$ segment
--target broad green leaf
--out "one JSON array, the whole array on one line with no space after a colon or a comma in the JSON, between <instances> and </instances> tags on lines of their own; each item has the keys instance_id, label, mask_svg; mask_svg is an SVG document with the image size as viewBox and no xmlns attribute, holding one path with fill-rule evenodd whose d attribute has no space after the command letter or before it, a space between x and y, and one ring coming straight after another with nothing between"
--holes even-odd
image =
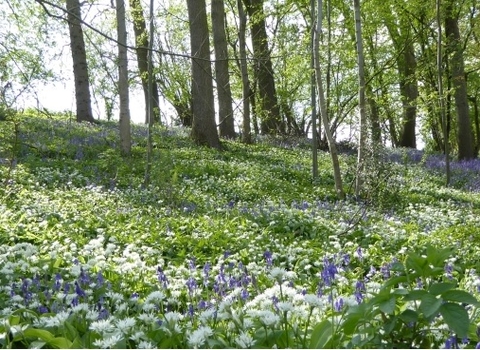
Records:
<instances>
[{"instance_id":1,"label":"broad green leaf","mask_svg":"<svg viewBox=\"0 0 480 350\"><path fill-rule=\"evenodd\" d=\"M451 256L453 249L449 247L448 248L438 249L428 244L427 249L427 259L429 263L436 267L443 267L445 263L445 260Z\"/></svg>"},{"instance_id":2,"label":"broad green leaf","mask_svg":"<svg viewBox=\"0 0 480 350\"><path fill-rule=\"evenodd\" d=\"M399 288L395 289L392 293L392 294L399 295L405 295L409 294L409 291L406 289L402 288Z\"/></svg>"},{"instance_id":3,"label":"broad green leaf","mask_svg":"<svg viewBox=\"0 0 480 350\"><path fill-rule=\"evenodd\" d=\"M396 298L395 296L391 296L390 299L387 300L379 304L379 309L386 314L388 314L390 315L394 313L396 304Z\"/></svg>"},{"instance_id":4,"label":"broad green leaf","mask_svg":"<svg viewBox=\"0 0 480 350\"><path fill-rule=\"evenodd\" d=\"M456 289L454 290L450 290L445 292L441 295L443 299L450 301L452 301L469 304L476 305L478 306L479 304L478 300L472 295L465 291Z\"/></svg>"},{"instance_id":5,"label":"broad green leaf","mask_svg":"<svg viewBox=\"0 0 480 350\"><path fill-rule=\"evenodd\" d=\"M48 331L46 330L40 329L28 328L23 332L25 337L29 337L38 338L48 343L50 343L50 341L54 339L54 335Z\"/></svg>"},{"instance_id":6,"label":"broad green leaf","mask_svg":"<svg viewBox=\"0 0 480 350\"><path fill-rule=\"evenodd\" d=\"M309 349L321 349L326 348L332 336L333 332L333 326L329 320L325 320L315 326L312 332Z\"/></svg>"},{"instance_id":7,"label":"broad green leaf","mask_svg":"<svg viewBox=\"0 0 480 350\"><path fill-rule=\"evenodd\" d=\"M407 277L405 276L399 276L388 279L386 282L385 282L382 288L387 288L393 286L397 286L398 284L407 282Z\"/></svg>"},{"instance_id":8,"label":"broad green leaf","mask_svg":"<svg viewBox=\"0 0 480 350\"><path fill-rule=\"evenodd\" d=\"M422 289L419 289L415 290L409 291L408 296L407 294L404 298L404 300L408 301L415 300L421 300L428 292Z\"/></svg>"},{"instance_id":9,"label":"broad green leaf","mask_svg":"<svg viewBox=\"0 0 480 350\"><path fill-rule=\"evenodd\" d=\"M467 336L469 327L469 319L468 314L465 308L455 303L444 303L439 309L440 313L450 329L455 332L458 337L462 338Z\"/></svg>"},{"instance_id":10,"label":"broad green leaf","mask_svg":"<svg viewBox=\"0 0 480 350\"><path fill-rule=\"evenodd\" d=\"M427 264L427 259L420 256L414 253L410 253L407 258L406 260L406 264L408 268L411 268L416 272L421 275L424 273L424 269L426 268Z\"/></svg>"},{"instance_id":11,"label":"broad green leaf","mask_svg":"<svg viewBox=\"0 0 480 350\"><path fill-rule=\"evenodd\" d=\"M399 318L403 321L407 323L412 322L416 322L418 321L418 317L419 315L414 310L408 309L407 309L399 315Z\"/></svg>"},{"instance_id":12,"label":"broad green leaf","mask_svg":"<svg viewBox=\"0 0 480 350\"><path fill-rule=\"evenodd\" d=\"M68 349L72 347L72 342L69 340L65 338L61 337L57 337L53 339L49 341L48 340L48 344L53 347L61 349Z\"/></svg>"},{"instance_id":13,"label":"broad green leaf","mask_svg":"<svg viewBox=\"0 0 480 350\"><path fill-rule=\"evenodd\" d=\"M421 298L420 310L427 318L437 313L443 301L441 298L436 298L434 295L430 294L426 294Z\"/></svg>"},{"instance_id":14,"label":"broad green leaf","mask_svg":"<svg viewBox=\"0 0 480 350\"><path fill-rule=\"evenodd\" d=\"M452 283L449 283L441 282L439 283L435 283L430 286L428 290L431 294L436 295L442 294L443 293L447 291L456 287L456 285Z\"/></svg>"},{"instance_id":15,"label":"broad green leaf","mask_svg":"<svg viewBox=\"0 0 480 350\"><path fill-rule=\"evenodd\" d=\"M30 349L39 349L46 345L46 342L44 341L32 341L29 346Z\"/></svg>"}]
</instances>

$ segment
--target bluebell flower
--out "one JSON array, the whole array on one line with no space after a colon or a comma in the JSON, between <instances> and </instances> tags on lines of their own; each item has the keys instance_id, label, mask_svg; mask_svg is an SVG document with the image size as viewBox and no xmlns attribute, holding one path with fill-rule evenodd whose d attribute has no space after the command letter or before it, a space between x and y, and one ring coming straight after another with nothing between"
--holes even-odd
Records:
<instances>
[{"instance_id":1,"label":"bluebell flower","mask_svg":"<svg viewBox=\"0 0 480 350\"><path fill-rule=\"evenodd\" d=\"M340 312L343 308L344 304L343 297L342 299L341 297L337 299L334 304L334 308L336 312Z\"/></svg>"},{"instance_id":2,"label":"bluebell flower","mask_svg":"<svg viewBox=\"0 0 480 350\"><path fill-rule=\"evenodd\" d=\"M48 313L49 311L47 307L42 305L37 308L39 309L37 309L40 314Z\"/></svg>"},{"instance_id":3,"label":"bluebell flower","mask_svg":"<svg viewBox=\"0 0 480 350\"><path fill-rule=\"evenodd\" d=\"M356 283L355 287L355 291L354 295L357 302L359 304L364 300L364 296L363 294L365 291L365 286L363 281L359 280Z\"/></svg>"},{"instance_id":4,"label":"bluebell flower","mask_svg":"<svg viewBox=\"0 0 480 350\"><path fill-rule=\"evenodd\" d=\"M247 290L246 289L242 289L241 296L241 297L244 301L248 299L249 298L249 294Z\"/></svg>"},{"instance_id":5,"label":"bluebell flower","mask_svg":"<svg viewBox=\"0 0 480 350\"><path fill-rule=\"evenodd\" d=\"M98 272L97 275L97 284L99 287L103 286L104 282L104 278L101 272Z\"/></svg>"},{"instance_id":6,"label":"bluebell flower","mask_svg":"<svg viewBox=\"0 0 480 350\"><path fill-rule=\"evenodd\" d=\"M168 282L167 278L165 274L160 266L158 266L157 269L157 276L159 283L164 287L162 288L167 288L168 284Z\"/></svg>"},{"instance_id":7,"label":"bluebell flower","mask_svg":"<svg viewBox=\"0 0 480 350\"><path fill-rule=\"evenodd\" d=\"M273 262L272 257L272 253L269 251L265 251L264 253L264 257L266 260L267 267L271 267Z\"/></svg>"},{"instance_id":8,"label":"bluebell flower","mask_svg":"<svg viewBox=\"0 0 480 350\"><path fill-rule=\"evenodd\" d=\"M479 341L476 345L475 349L480 349L480 343Z\"/></svg>"},{"instance_id":9,"label":"bluebell flower","mask_svg":"<svg viewBox=\"0 0 480 350\"><path fill-rule=\"evenodd\" d=\"M186 285L188 288L190 294L193 294L194 290L197 288L197 284L194 278L192 277L191 277L187 280Z\"/></svg>"},{"instance_id":10,"label":"bluebell flower","mask_svg":"<svg viewBox=\"0 0 480 350\"><path fill-rule=\"evenodd\" d=\"M386 279L390 278L390 270L391 264L384 264L380 269L380 271L384 279Z\"/></svg>"},{"instance_id":11,"label":"bluebell flower","mask_svg":"<svg viewBox=\"0 0 480 350\"><path fill-rule=\"evenodd\" d=\"M446 340L445 344L445 348L448 349L452 349L457 348L457 340L455 336L451 336Z\"/></svg>"},{"instance_id":12,"label":"bluebell flower","mask_svg":"<svg viewBox=\"0 0 480 350\"><path fill-rule=\"evenodd\" d=\"M75 292L78 296L79 297L86 297L86 295L82 288L80 286L76 281L75 284Z\"/></svg>"},{"instance_id":13,"label":"bluebell flower","mask_svg":"<svg viewBox=\"0 0 480 350\"><path fill-rule=\"evenodd\" d=\"M453 274L452 276L453 270L453 265L451 263L447 263L444 268L447 278L451 280L452 278L453 280Z\"/></svg>"},{"instance_id":14,"label":"bluebell flower","mask_svg":"<svg viewBox=\"0 0 480 350\"><path fill-rule=\"evenodd\" d=\"M338 270L334 263L327 258L324 258L323 266L323 270L321 272L320 276L325 286L331 286L334 280L336 275L338 272Z\"/></svg>"}]
</instances>

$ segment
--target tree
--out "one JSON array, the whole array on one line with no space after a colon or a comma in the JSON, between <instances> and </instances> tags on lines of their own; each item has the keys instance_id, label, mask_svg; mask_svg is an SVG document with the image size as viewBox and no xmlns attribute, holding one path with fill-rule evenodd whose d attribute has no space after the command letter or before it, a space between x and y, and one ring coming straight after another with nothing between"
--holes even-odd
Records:
<instances>
[{"instance_id":1,"label":"tree","mask_svg":"<svg viewBox=\"0 0 480 350\"><path fill-rule=\"evenodd\" d=\"M277 97L271 57L268 42L268 37L266 31L265 15L263 9L263 0L244 0L246 10L249 16L249 21L251 30L252 42L255 61L255 72L258 85L258 90L261 113L261 130L263 134L274 134L278 132L284 133Z\"/></svg>"},{"instance_id":2,"label":"tree","mask_svg":"<svg viewBox=\"0 0 480 350\"><path fill-rule=\"evenodd\" d=\"M116 0L117 38L118 36L118 67L119 71L118 88L120 100L120 113L119 118L120 140L120 146L123 154L128 155L131 153L131 137L130 122L129 99L128 67L127 44L127 35L125 19L125 4L124 0Z\"/></svg>"},{"instance_id":3,"label":"tree","mask_svg":"<svg viewBox=\"0 0 480 350\"><path fill-rule=\"evenodd\" d=\"M133 25L135 37L136 52L138 68L142 84L145 102L145 123L148 123L148 107L150 103L153 104L154 116L151 122L154 123L160 123L160 118L159 95L158 86L155 80L153 80L152 95L149 95L148 82L148 53L149 41L146 29L146 25L143 8L140 0L129 0L133 19Z\"/></svg>"},{"instance_id":4,"label":"tree","mask_svg":"<svg viewBox=\"0 0 480 350\"><path fill-rule=\"evenodd\" d=\"M437 43L437 67L438 73L437 75L438 83L439 105L442 122L443 135L445 140L444 145L444 150L446 162L446 185L448 186L450 182L450 162L448 134L446 116L445 112L445 108L443 86L443 67L442 32L441 9L441 0L436 0L437 28L438 26Z\"/></svg>"},{"instance_id":5,"label":"tree","mask_svg":"<svg viewBox=\"0 0 480 350\"><path fill-rule=\"evenodd\" d=\"M367 133L367 125L365 91L365 83L364 60L363 43L360 10L360 0L354 0L354 10L355 24L356 42L358 62L359 93L359 113L360 111L359 130L360 134L358 144L357 169L355 189L355 194L358 199L359 197L363 183L364 163L366 145Z\"/></svg>"},{"instance_id":6,"label":"tree","mask_svg":"<svg viewBox=\"0 0 480 350\"><path fill-rule=\"evenodd\" d=\"M337 149L332 135L330 129L329 120L328 118L323 83L319 54L319 50L320 34L322 30L322 0L318 0L317 5L317 25L315 30L314 47L313 51L314 59L316 82L318 92L320 101L320 112L330 152L334 174L335 186L338 199L344 199L345 195L343 189L342 179L341 175Z\"/></svg>"},{"instance_id":7,"label":"tree","mask_svg":"<svg viewBox=\"0 0 480 350\"><path fill-rule=\"evenodd\" d=\"M248 144L252 143L251 127L250 122L250 98L251 92L248 74L246 47L246 34L245 36L247 18L243 8L242 0L237 0L237 7L239 15L239 29L238 33L239 41L239 54L240 56L239 63L241 70L242 92L243 112L242 135L242 142Z\"/></svg>"},{"instance_id":8,"label":"tree","mask_svg":"<svg viewBox=\"0 0 480 350\"><path fill-rule=\"evenodd\" d=\"M76 117L78 122L86 121L89 122L95 122L92 112L91 101L89 77L84 38L81 23L81 12L79 0L66 0L66 8L68 12L67 16L70 36L70 44L73 63L74 80L75 84L76 110Z\"/></svg>"},{"instance_id":9,"label":"tree","mask_svg":"<svg viewBox=\"0 0 480 350\"><path fill-rule=\"evenodd\" d=\"M223 0L212 0L211 5L212 28L215 54L215 74L217 90L219 110L219 122L220 136L228 138L235 138L234 119L232 105L232 95L230 85L229 72L228 49L225 31L225 12Z\"/></svg>"},{"instance_id":10,"label":"tree","mask_svg":"<svg viewBox=\"0 0 480 350\"><path fill-rule=\"evenodd\" d=\"M458 22L458 18L454 13L454 1L450 0L446 2L445 13L445 29L448 53L449 53L449 61L451 69L451 79L454 91L455 104L456 108L458 129L457 135L458 145L458 158L462 160L467 159L472 159L474 156L472 137L472 131L469 110L467 90L467 85L465 75L463 51L463 46L461 41Z\"/></svg>"},{"instance_id":11,"label":"tree","mask_svg":"<svg viewBox=\"0 0 480 350\"><path fill-rule=\"evenodd\" d=\"M192 108L193 114L192 137L197 144L220 149L221 146L216 128L215 120L214 99L213 91L212 72L210 60L209 29L208 29L205 0L187 0L190 33L192 73Z\"/></svg>"}]
</instances>

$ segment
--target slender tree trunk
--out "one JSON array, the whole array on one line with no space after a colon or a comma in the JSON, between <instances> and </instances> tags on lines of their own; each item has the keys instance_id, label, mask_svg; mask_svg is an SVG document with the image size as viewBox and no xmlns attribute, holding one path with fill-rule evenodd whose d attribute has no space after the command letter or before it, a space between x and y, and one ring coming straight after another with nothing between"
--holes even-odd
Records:
<instances>
[{"instance_id":1,"label":"slender tree trunk","mask_svg":"<svg viewBox=\"0 0 480 350\"><path fill-rule=\"evenodd\" d=\"M474 122L476 138L476 143L474 149L474 156L477 157L480 150L480 116L477 98L476 96L472 96L468 98L473 105L474 111Z\"/></svg>"},{"instance_id":2,"label":"slender tree trunk","mask_svg":"<svg viewBox=\"0 0 480 350\"><path fill-rule=\"evenodd\" d=\"M153 100L149 97L147 106L148 110L147 119L147 141L146 160L146 164L144 182L144 187L148 187L150 183L152 163L153 143L153 139L152 134L153 124L152 120L154 117L154 107ZM153 19L154 17L154 0L150 0L149 5L149 22L150 22L148 35L150 39L149 41L147 58L148 70L148 77L147 81L148 87L148 96L152 96L154 80L153 82L153 49L154 27Z\"/></svg>"},{"instance_id":3,"label":"slender tree trunk","mask_svg":"<svg viewBox=\"0 0 480 350\"><path fill-rule=\"evenodd\" d=\"M467 86L465 76L463 52L458 23L458 18L455 18L453 14L454 3L451 0L446 3L445 12L446 16L445 21L445 29L448 49L451 53L450 60L451 73L452 79L457 116L458 132L457 138L458 140L458 155L459 159L472 159L474 155L473 148L471 123L469 113L469 109L467 91Z\"/></svg>"},{"instance_id":4,"label":"slender tree trunk","mask_svg":"<svg viewBox=\"0 0 480 350\"><path fill-rule=\"evenodd\" d=\"M131 153L131 137L130 122L129 99L128 67L127 47L126 49L127 41L127 34L125 20L125 4L124 0L116 0L117 38L118 36L118 60L119 76L118 85L120 101L120 114L119 118L120 142L121 150L123 154L128 155Z\"/></svg>"},{"instance_id":5,"label":"slender tree trunk","mask_svg":"<svg viewBox=\"0 0 480 350\"><path fill-rule=\"evenodd\" d=\"M439 102L440 106L440 112L442 123L443 134L444 140L444 149L446 164L446 185L448 186L450 183L450 171L449 148L449 144L448 129L445 111L444 95L443 88L443 64L442 59L443 55L442 50L442 33L441 10L441 0L437 0L436 5L436 16L438 29L437 38L437 71Z\"/></svg>"},{"instance_id":6,"label":"slender tree trunk","mask_svg":"<svg viewBox=\"0 0 480 350\"><path fill-rule=\"evenodd\" d=\"M219 109L219 122L220 136L227 138L235 138L235 133L233 112L232 105L232 95L230 86L229 71L228 50L225 29L225 12L223 0L212 0L211 5L212 28L215 54L215 73L217 89Z\"/></svg>"},{"instance_id":7,"label":"slender tree trunk","mask_svg":"<svg viewBox=\"0 0 480 350\"><path fill-rule=\"evenodd\" d=\"M205 0L187 0L190 32L190 36L192 63L192 106L193 114L192 137L197 144L220 149L221 147L216 127L211 63L210 62L210 54L209 33L207 21L206 8Z\"/></svg>"},{"instance_id":8,"label":"slender tree trunk","mask_svg":"<svg viewBox=\"0 0 480 350\"><path fill-rule=\"evenodd\" d=\"M315 32L314 48L313 52L314 56L315 67L316 83L319 95L320 103L320 110L326 136L330 152L334 174L335 186L338 199L344 199L345 195L343 188L342 180L337 149L333 138L330 129L329 121L327 113L326 103L321 72L319 53L319 47L320 35L322 28L322 0L318 0L317 5L317 24Z\"/></svg>"},{"instance_id":9,"label":"slender tree trunk","mask_svg":"<svg viewBox=\"0 0 480 350\"><path fill-rule=\"evenodd\" d=\"M76 109L76 120L79 122L85 121L90 122L95 122L92 111L91 104L90 86L86 53L83 31L81 25L81 12L79 0L66 0L66 6L68 13L67 17L68 19L70 39L70 44L73 62L74 81L75 85Z\"/></svg>"},{"instance_id":10,"label":"slender tree trunk","mask_svg":"<svg viewBox=\"0 0 480 350\"><path fill-rule=\"evenodd\" d=\"M245 35L246 29L246 16L243 7L242 0L237 0L237 5L239 16L239 45L240 63L242 82L242 95L243 107L242 142L248 144L252 143L251 127L250 114L250 95L251 93L249 80L248 75L248 70L246 58L247 58L246 51L246 39Z\"/></svg>"},{"instance_id":11,"label":"slender tree trunk","mask_svg":"<svg viewBox=\"0 0 480 350\"><path fill-rule=\"evenodd\" d=\"M359 110L360 114L359 127L360 131L359 139L357 161L357 168L355 190L355 196L359 199L363 184L365 151L367 139L367 125L365 91L365 83L364 60L363 43L359 0L354 0L355 33L356 37L357 54L359 86Z\"/></svg>"},{"instance_id":12,"label":"slender tree trunk","mask_svg":"<svg viewBox=\"0 0 480 350\"><path fill-rule=\"evenodd\" d=\"M266 27L265 18L263 8L263 0L244 0L249 18L251 30L252 42L256 66L255 71L258 84L259 101L261 109L261 129L262 133L267 134L284 133L284 126L281 119L277 96L273 71L273 67L268 46L268 38L265 27Z\"/></svg>"},{"instance_id":13,"label":"slender tree trunk","mask_svg":"<svg viewBox=\"0 0 480 350\"><path fill-rule=\"evenodd\" d=\"M312 135L312 176L314 181L318 181L318 155L317 114L317 99L316 90L315 67L315 56L314 52L315 48L315 0L310 0L311 22L311 38L310 42L311 56L310 69L311 67L310 77L311 107L312 111L311 113ZM308 129L307 134L308 136Z\"/></svg>"},{"instance_id":14,"label":"slender tree trunk","mask_svg":"<svg viewBox=\"0 0 480 350\"><path fill-rule=\"evenodd\" d=\"M149 41L146 28L146 25L143 8L140 0L129 0L133 19L133 24L135 39L137 63L143 89L145 102L145 123L148 123L148 109L149 103L153 103L154 116L152 120L153 123L160 123L159 92L157 83L155 82L155 78L153 79L152 96L149 95L148 82L148 53Z\"/></svg>"}]
</instances>

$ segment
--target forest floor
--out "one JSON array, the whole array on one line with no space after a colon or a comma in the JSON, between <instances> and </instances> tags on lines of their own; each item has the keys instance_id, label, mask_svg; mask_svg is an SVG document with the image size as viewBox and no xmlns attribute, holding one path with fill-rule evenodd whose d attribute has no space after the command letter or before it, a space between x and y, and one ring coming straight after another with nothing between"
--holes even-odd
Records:
<instances>
[{"instance_id":1,"label":"forest floor","mask_svg":"<svg viewBox=\"0 0 480 350\"><path fill-rule=\"evenodd\" d=\"M324 151L319 153L319 179L312 182L310 146L298 140L261 139L253 146L225 140L223 152L194 146L185 129L155 127L151 183L144 187L146 128L134 124L132 156L123 158L118 150L118 129L116 124L87 125L56 119L27 117L0 123L0 347L166 348L329 347L339 348L460 347L474 348L479 342L480 300L480 161L452 162L452 184L446 188L443 157L410 150L382 150L368 161L364 198L356 201L352 196L357 157L346 149L339 157L348 199L336 201L330 155Z\"/></svg>"}]
</instances>

